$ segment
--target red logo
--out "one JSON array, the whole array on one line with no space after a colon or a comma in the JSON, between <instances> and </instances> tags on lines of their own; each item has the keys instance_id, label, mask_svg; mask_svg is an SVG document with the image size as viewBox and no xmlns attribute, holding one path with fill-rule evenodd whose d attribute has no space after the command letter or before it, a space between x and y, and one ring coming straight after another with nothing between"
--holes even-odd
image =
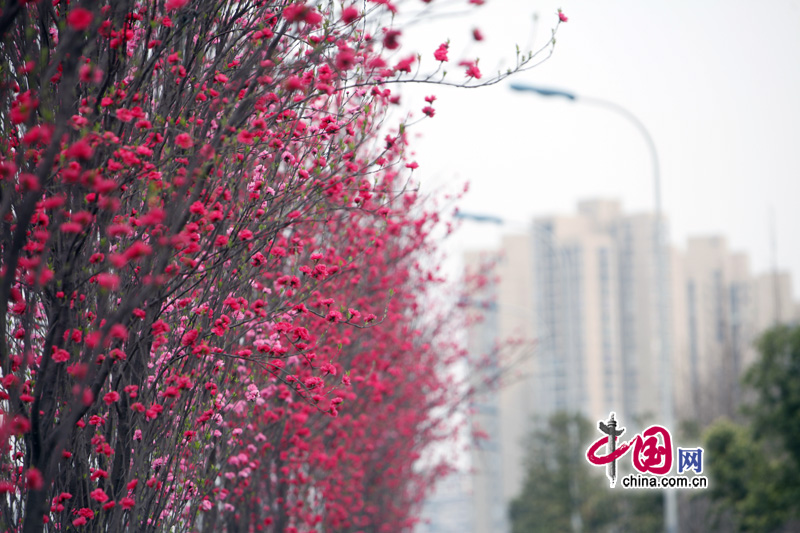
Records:
<instances>
[{"instance_id":1,"label":"red logo","mask_svg":"<svg viewBox=\"0 0 800 533\"><path fill-rule=\"evenodd\" d=\"M617 445L618 437L624 432L624 428L617 429L613 412L608 422L600 421L599 428L605 435L592 444L587 451L586 457L590 463L597 466L610 465L608 473L612 488L616 480L616 460L628 453L633 448L632 464L639 473L649 473L659 475L666 475L671 471L673 459L672 452L672 441L670 431L660 425L652 425L643 432L627 442ZM598 451L605 445L606 455L598 455Z\"/></svg>"}]
</instances>

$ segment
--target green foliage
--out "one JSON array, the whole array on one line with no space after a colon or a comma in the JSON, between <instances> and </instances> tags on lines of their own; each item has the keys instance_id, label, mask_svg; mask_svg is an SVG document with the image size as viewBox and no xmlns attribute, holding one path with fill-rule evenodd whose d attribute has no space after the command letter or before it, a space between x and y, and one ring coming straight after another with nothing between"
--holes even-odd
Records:
<instances>
[{"instance_id":1,"label":"green foliage","mask_svg":"<svg viewBox=\"0 0 800 533\"><path fill-rule=\"evenodd\" d=\"M792 527L792 521L798 518L798 502L800 498L800 327L779 326L766 332L756 343L761 357L747 372L743 381L755 394L755 400L744 409L750 421L746 427L724 420L717 421L706 432L704 438L712 498L721 512L730 511L737 531L775 531Z\"/></svg>"},{"instance_id":2,"label":"green foliage","mask_svg":"<svg viewBox=\"0 0 800 533\"><path fill-rule=\"evenodd\" d=\"M573 515L576 510L584 531L617 531L660 532L663 525L662 496L660 492L623 490L619 487L610 490L604 470L589 465L584 456L587 443L596 439L599 434L588 420L582 416L557 413L550 419L545 429L536 432L531 436L526 464L526 478L521 495L512 502L509 512L513 533L543 533L571 531Z\"/></svg>"},{"instance_id":3,"label":"green foliage","mask_svg":"<svg viewBox=\"0 0 800 533\"><path fill-rule=\"evenodd\" d=\"M755 431L761 435L775 437L780 440L784 450L791 456L795 467L800 465L800 326L794 328L780 326L766 332L756 344L762 358L746 373L744 383L758 393L758 400L748 411L752 418Z\"/></svg>"},{"instance_id":4,"label":"green foliage","mask_svg":"<svg viewBox=\"0 0 800 533\"><path fill-rule=\"evenodd\" d=\"M711 426L705 434L706 466L710 480L711 496L719 505L720 510L731 510L738 531L774 531L788 519L791 502L787 499L786 484L789 480L781 460L768 456L762 442L755 438L750 428L739 426L723 418Z\"/></svg>"}]
</instances>

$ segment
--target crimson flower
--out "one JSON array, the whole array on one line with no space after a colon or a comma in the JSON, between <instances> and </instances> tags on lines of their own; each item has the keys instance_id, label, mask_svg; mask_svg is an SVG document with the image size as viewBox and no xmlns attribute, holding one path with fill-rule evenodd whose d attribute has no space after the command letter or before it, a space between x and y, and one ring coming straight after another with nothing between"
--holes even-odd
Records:
<instances>
[{"instance_id":1,"label":"crimson flower","mask_svg":"<svg viewBox=\"0 0 800 533\"><path fill-rule=\"evenodd\" d=\"M400 44L398 38L401 34L401 32L397 30L391 29L384 29L385 34L383 42L384 45L387 49L392 50L399 48Z\"/></svg>"},{"instance_id":2,"label":"crimson flower","mask_svg":"<svg viewBox=\"0 0 800 533\"><path fill-rule=\"evenodd\" d=\"M90 492L90 497L96 501L100 503L107 502L109 498L107 494L102 490L102 489L98 488Z\"/></svg>"},{"instance_id":3,"label":"crimson flower","mask_svg":"<svg viewBox=\"0 0 800 533\"><path fill-rule=\"evenodd\" d=\"M354 52L351 48L347 47L342 47L336 57L336 66L339 70L346 71L350 69L354 66L355 62L356 56Z\"/></svg>"},{"instance_id":4,"label":"crimson flower","mask_svg":"<svg viewBox=\"0 0 800 533\"><path fill-rule=\"evenodd\" d=\"M189 0L167 0L165 7L167 11L171 11L179 9L183 7L188 4Z\"/></svg>"},{"instance_id":5,"label":"crimson flower","mask_svg":"<svg viewBox=\"0 0 800 533\"><path fill-rule=\"evenodd\" d=\"M44 480L43 476L39 470L35 468L31 468L27 471L25 479L26 487L35 490L39 490L43 488L44 484Z\"/></svg>"},{"instance_id":6,"label":"crimson flower","mask_svg":"<svg viewBox=\"0 0 800 533\"><path fill-rule=\"evenodd\" d=\"M296 3L288 6L283 10L283 17L289 22L304 22L307 24L312 26L321 23L322 17L317 11L303 3Z\"/></svg>"},{"instance_id":7,"label":"crimson flower","mask_svg":"<svg viewBox=\"0 0 800 533\"><path fill-rule=\"evenodd\" d=\"M181 133L176 136L176 144L182 148L187 149L192 148L193 144L192 138L186 133Z\"/></svg>"},{"instance_id":8,"label":"crimson flower","mask_svg":"<svg viewBox=\"0 0 800 533\"><path fill-rule=\"evenodd\" d=\"M92 12L84 8L76 8L71 10L67 17L67 24L73 29L79 31L85 30L91 25L93 18Z\"/></svg>"},{"instance_id":9,"label":"crimson flower","mask_svg":"<svg viewBox=\"0 0 800 533\"><path fill-rule=\"evenodd\" d=\"M21 435L26 433L30 430L31 426L29 420L25 417L21 415L16 415L12 420L11 425L12 433L16 435Z\"/></svg>"},{"instance_id":10,"label":"crimson flower","mask_svg":"<svg viewBox=\"0 0 800 533\"><path fill-rule=\"evenodd\" d=\"M115 390L104 395L104 402L109 406L120 399L120 396Z\"/></svg>"},{"instance_id":11,"label":"crimson flower","mask_svg":"<svg viewBox=\"0 0 800 533\"><path fill-rule=\"evenodd\" d=\"M416 58L414 55L411 55L399 61L395 66L395 70L402 72L410 73L412 64L415 62Z\"/></svg>"},{"instance_id":12,"label":"crimson flower","mask_svg":"<svg viewBox=\"0 0 800 533\"><path fill-rule=\"evenodd\" d=\"M342 20L345 24L349 24L355 21L359 18L360 14L357 8L353 6L349 6L343 10L342 15Z\"/></svg>"},{"instance_id":13,"label":"crimson flower","mask_svg":"<svg viewBox=\"0 0 800 533\"><path fill-rule=\"evenodd\" d=\"M54 347L52 357L53 361L57 363L62 363L68 361L71 355L66 350Z\"/></svg>"},{"instance_id":14,"label":"crimson flower","mask_svg":"<svg viewBox=\"0 0 800 533\"><path fill-rule=\"evenodd\" d=\"M459 62L459 66L463 66L467 67L466 72L466 77L473 77L476 79L481 79L481 73L477 66L477 62L474 61L463 60Z\"/></svg>"},{"instance_id":15,"label":"crimson flower","mask_svg":"<svg viewBox=\"0 0 800 533\"><path fill-rule=\"evenodd\" d=\"M441 43L437 49L434 53L434 56L437 61L445 62L449 60L447 55L449 44L445 43Z\"/></svg>"}]
</instances>

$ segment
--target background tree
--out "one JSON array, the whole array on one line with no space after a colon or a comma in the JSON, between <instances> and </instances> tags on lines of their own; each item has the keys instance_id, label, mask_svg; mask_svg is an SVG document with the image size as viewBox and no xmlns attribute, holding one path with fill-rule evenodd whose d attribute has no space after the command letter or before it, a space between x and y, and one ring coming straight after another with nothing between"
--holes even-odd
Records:
<instances>
[{"instance_id":1,"label":"background tree","mask_svg":"<svg viewBox=\"0 0 800 533\"><path fill-rule=\"evenodd\" d=\"M572 530L574 517L578 517L585 531L661 531L663 526L662 497L655 491L627 491L610 489L603 470L591 467L585 459L585 452L589 444L597 438L598 433L595 426L582 416L556 412L550 419L545 427L533 433L528 450L525 480L521 494L511 503L509 514L513 532L560 532Z\"/></svg>"},{"instance_id":2,"label":"background tree","mask_svg":"<svg viewBox=\"0 0 800 533\"><path fill-rule=\"evenodd\" d=\"M800 326L778 326L764 333L756 343L761 358L746 372L743 382L756 396L745 408L748 424L738 425L723 419L710 426L705 436L712 496L721 520L727 516L738 531L790 531L798 526L798 502L800 498L800 429Z\"/></svg>"}]
</instances>

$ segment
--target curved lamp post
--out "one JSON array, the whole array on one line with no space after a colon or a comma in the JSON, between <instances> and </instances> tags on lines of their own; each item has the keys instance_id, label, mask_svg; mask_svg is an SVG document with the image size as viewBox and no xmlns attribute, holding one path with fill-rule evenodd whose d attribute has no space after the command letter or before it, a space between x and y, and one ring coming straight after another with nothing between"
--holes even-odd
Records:
<instances>
[{"instance_id":1,"label":"curved lamp post","mask_svg":"<svg viewBox=\"0 0 800 533\"><path fill-rule=\"evenodd\" d=\"M657 301L659 332L657 343L663 386L661 397L663 422L668 429L674 427L673 382L670 348L668 337L666 302L665 292L667 283L666 268L666 244L663 230L661 188L659 158L653 138L642 122L631 112L618 104L606 100L582 96L563 90L539 87L520 83L511 83L510 88L516 91L533 93L539 96L563 98L567 100L584 102L606 108L622 116L635 126L645 140L651 155L654 193L655 222L654 239L657 285L656 295ZM664 490L665 514L665 533L678 533L677 499L675 491Z\"/></svg>"}]
</instances>

